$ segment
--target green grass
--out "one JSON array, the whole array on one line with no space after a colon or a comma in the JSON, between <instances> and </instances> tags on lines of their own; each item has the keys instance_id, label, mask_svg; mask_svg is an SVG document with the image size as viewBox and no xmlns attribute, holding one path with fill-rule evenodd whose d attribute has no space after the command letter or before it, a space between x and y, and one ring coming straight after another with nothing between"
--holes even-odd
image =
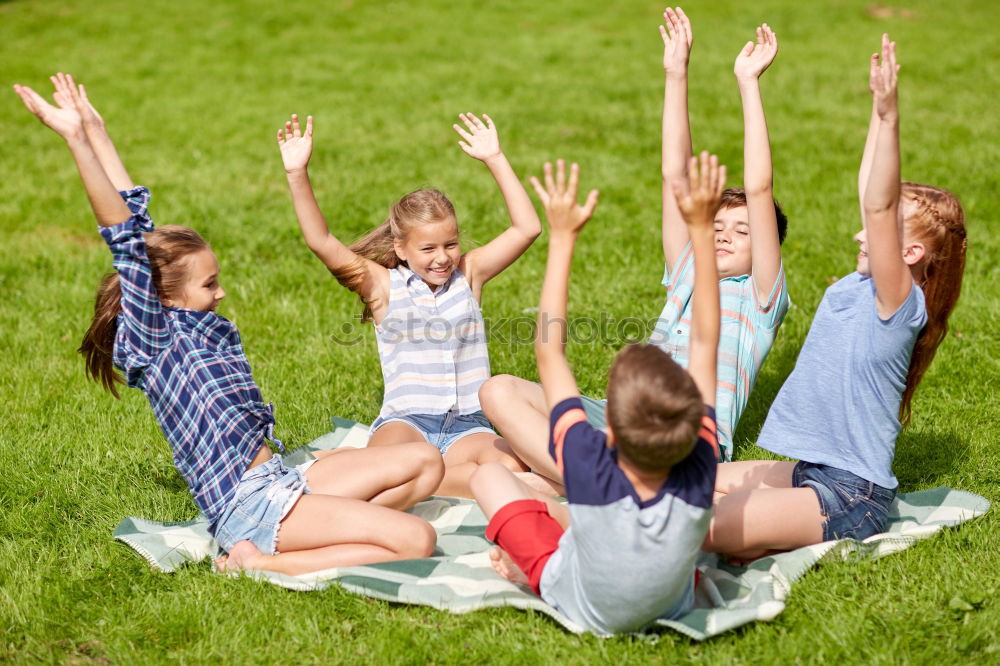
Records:
<instances>
[{"instance_id":1,"label":"green grass","mask_svg":"<svg viewBox=\"0 0 1000 666\"><path fill-rule=\"evenodd\" d=\"M484 242L506 225L503 204L485 168L460 152L450 126L459 111L487 111L497 122L504 148L523 179L560 155L581 162L584 186L603 190L597 217L581 238L570 297L573 315L654 318L662 307L658 164L662 79L657 23L662 6L653 2L314 2L285 7L273 2L46 2L0 2L0 82L46 87L49 73L68 70L88 84L136 181L152 187L155 220L193 225L214 244L229 295L221 310L238 323L261 390L276 404L280 437L296 447L327 431L333 413L367 422L377 414L382 384L371 331L355 347L334 346L330 336L359 311L356 299L332 281L299 238L273 135L289 112L312 113L318 123L312 172L321 203L343 239L353 238L380 221L391 201L422 185L441 187L456 203L467 245ZM361 662L444 662L995 663L1000 660L1000 544L997 513L882 560L823 566L798 582L784 614L700 644L669 632L656 639L573 637L544 617L509 609L458 616L360 598L337 589L307 594L212 575L204 564L164 576L110 536L125 514L180 521L196 512L143 395L131 390L116 402L85 378L76 348L90 317L95 284L110 265L66 149L6 92L0 99L4 145L0 176L0 389L5 400L0 425L0 660L20 662ZM896 470L903 492L947 484L996 500L1000 494L997 436L1000 321L998 215L1000 44L988 30L1000 21L1000 6L974 1L892 3L909 11L878 19L863 2L725 1L687 6L696 29L690 98L695 148L715 150L741 181L742 127L731 61L758 22L768 21L780 35L782 52L762 82L773 146L777 194L791 220L784 253L793 304L737 435L738 458L760 457L753 443L769 404L791 367L828 280L853 270L853 233L858 226L855 177L869 110L866 61L885 29L900 42L903 176L953 189L965 204L970 240L964 291L949 334L915 399L913 426L898 440ZM489 318L516 317L536 303L545 256L545 238L484 292ZM583 391L600 395L615 343L597 343L569 349ZM536 378L530 344L490 346L494 371ZM954 610L951 600L985 598L976 611Z\"/></svg>"}]
</instances>

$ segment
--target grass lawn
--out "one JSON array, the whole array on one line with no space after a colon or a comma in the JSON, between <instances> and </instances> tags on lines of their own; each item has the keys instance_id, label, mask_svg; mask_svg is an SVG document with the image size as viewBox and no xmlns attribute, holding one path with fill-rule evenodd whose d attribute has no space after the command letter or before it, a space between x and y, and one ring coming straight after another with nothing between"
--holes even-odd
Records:
<instances>
[{"instance_id":1,"label":"grass lawn","mask_svg":"<svg viewBox=\"0 0 1000 666\"><path fill-rule=\"evenodd\" d=\"M214 244L228 296L220 310L239 325L259 386L277 408L278 434L289 446L301 445L329 430L331 414L371 422L381 401L381 378L371 329L358 328L358 345L334 345L333 336L357 325L358 299L338 286L300 240L273 136L290 112L316 116L316 148L311 169L320 202L340 237L351 240L380 221L390 203L408 191L431 184L452 196L468 246L486 241L506 225L503 203L484 166L463 154L450 127L460 111L487 112L496 120L504 149L524 181L546 160L562 155L582 164L582 186L602 189L597 216L580 239L570 303L573 316L655 318L662 306L658 171L662 90L660 4L646 0L598 2L309 2L159 2L0 1L0 82L48 89L48 74L68 70L87 84L135 180L151 187L155 221L193 225ZM197 513L143 395L129 390L118 402L87 380L76 348L89 321L95 286L110 265L67 150L6 91L0 100L4 147L0 170L0 387L5 403L0 418L0 662L199 663L427 662L996 663L1000 660L1000 545L998 512L882 560L822 566L797 584L784 614L700 644L672 632L655 639L574 637L541 616L509 609L456 616L424 608L395 606L333 589L309 594L213 575L204 563L164 576L110 536L124 515L183 521ZM784 254L793 304L737 434L737 459L764 456L753 444L769 405L795 359L823 291L834 277L853 271L858 215L856 173L868 119L867 58L886 29L900 43L903 177L955 190L967 210L969 252L963 294L945 341L913 402L914 423L899 439L895 469L903 492L945 485L1000 498L1000 456L996 450L1000 372L1000 249L995 165L1000 161L1000 44L988 27L1000 24L1000 5L973 0L870 7L867 1L723 0L687 6L697 34L690 75L694 146L719 152L735 182L742 181L742 122L731 62L758 22L768 21L781 37L781 51L762 83L774 154L776 194L791 219ZM483 305L490 320L514 319L536 304L546 255L544 236L520 261L487 287ZM618 341L610 339L570 346L582 391L600 396ZM493 371L537 378L531 345L492 340Z\"/></svg>"}]
</instances>

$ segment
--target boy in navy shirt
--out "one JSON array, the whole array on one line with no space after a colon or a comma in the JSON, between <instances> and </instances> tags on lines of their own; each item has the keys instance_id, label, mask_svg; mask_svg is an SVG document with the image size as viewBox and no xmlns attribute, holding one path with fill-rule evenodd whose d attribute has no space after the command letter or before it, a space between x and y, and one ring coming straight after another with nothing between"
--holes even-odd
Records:
<instances>
[{"instance_id":1,"label":"boy in navy shirt","mask_svg":"<svg viewBox=\"0 0 1000 666\"><path fill-rule=\"evenodd\" d=\"M500 464L482 465L471 479L472 492L490 520L486 535L499 546L490 555L499 574L532 587L543 599L580 626L601 635L638 630L660 617L675 618L692 609L695 560L710 521L718 448L714 410L720 317L713 225L725 180L725 168L704 152L689 163L688 177L673 184L679 205L689 229L695 257L695 282L689 370L685 371L664 352L652 345L633 345L621 350L612 367L608 384L607 434L588 425L576 383L565 356L568 279L576 237L597 206L597 191L591 191L584 205L577 205L578 166L572 165L567 184L564 162L558 160L555 178L550 164L545 164L545 188L534 177L531 181L546 210L551 232L547 270L542 290L535 345L540 378L550 412L550 452L565 480L568 508L536 493Z\"/></svg>"}]
</instances>

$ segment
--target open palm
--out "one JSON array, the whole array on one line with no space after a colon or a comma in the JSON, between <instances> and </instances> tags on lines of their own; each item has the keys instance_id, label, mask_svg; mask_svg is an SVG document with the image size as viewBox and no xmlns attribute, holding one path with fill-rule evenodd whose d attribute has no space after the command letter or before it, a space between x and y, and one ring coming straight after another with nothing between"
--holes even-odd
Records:
<instances>
[{"instance_id":1,"label":"open palm","mask_svg":"<svg viewBox=\"0 0 1000 666\"><path fill-rule=\"evenodd\" d=\"M306 168L311 157L313 126L312 116L307 116L306 128L303 133L297 115L293 114L290 121L286 121L284 128L278 130L277 138L285 170L289 172Z\"/></svg>"},{"instance_id":2,"label":"open palm","mask_svg":"<svg viewBox=\"0 0 1000 666\"><path fill-rule=\"evenodd\" d=\"M756 79L764 72L773 61L778 51L778 43L777 36L766 23L756 29L756 42L751 41L746 44L737 57L734 66L734 72L738 79Z\"/></svg>"},{"instance_id":3,"label":"open palm","mask_svg":"<svg viewBox=\"0 0 1000 666\"><path fill-rule=\"evenodd\" d=\"M73 106L71 102L56 92L54 98L58 106L54 106L48 102L40 95L30 87L15 85L14 89L26 107L44 124L64 138L68 138L82 129L82 120L80 115Z\"/></svg>"}]
</instances>

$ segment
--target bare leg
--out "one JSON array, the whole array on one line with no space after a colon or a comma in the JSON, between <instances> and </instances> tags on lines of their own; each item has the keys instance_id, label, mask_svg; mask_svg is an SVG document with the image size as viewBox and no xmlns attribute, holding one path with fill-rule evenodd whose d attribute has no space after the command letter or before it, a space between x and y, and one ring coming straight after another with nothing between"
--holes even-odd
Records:
<instances>
[{"instance_id":1,"label":"bare leg","mask_svg":"<svg viewBox=\"0 0 1000 666\"><path fill-rule=\"evenodd\" d=\"M481 465L472 476L470 485L475 498L489 520L504 506L517 500L537 499L530 488L517 479L513 472L499 463ZM513 582L526 585L530 582L527 577L500 547L494 547L490 552L491 565L499 575Z\"/></svg>"},{"instance_id":2,"label":"bare leg","mask_svg":"<svg viewBox=\"0 0 1000 666\"><path fill-rule=\"evenodd\" d=\"M389 444L397 444L426 441L423 435L418 431L409 425L399 421L391 421L381 426L370 438L368 443L368 447L376 447Z\"/></svg>"},{"instance_id":3,"label":"bare leg","mask_svg":"<svg viewBox=\"0 0 1000 666\"><path fill-rule=\"evenodd\" d=\"M503 435L513 453L539 474L559 483L563 480L548 451L549 428L548 411L541 385L509 375L497 375L486 381L480 389L479 396L484 413Z\"/></svg>"},{"instance_id":4,"label":"bare leg","mask_svg":"<svg viewBox=\"0 0 1000 666\"><path fill-rule=\"evenodd\" d=\"M795 463L771 461L749 461L720 465L718 470L716 500L708 535L703 546L704 550L728 554L741 561L747 561L775 551L783 551L821 542L824 520L817 496L811 488L792 488L792 470Z\"/></svg>"},{"instance_id":5,"label":"bare leg","mask_svg":"<svg viewBox=\"0 0 1000 666\"><path fill-rule=\"evenodd\" d=\"M444 467L439 451L425 442L411 442L404 444L387 444L373 448L346 449L336 454L320 458L305 472L310 489L314 493L364 500L379 505L395 509L407 509L432 494L439 484L444 473Z\"/></svg>"},{"instance_id":6,"label":"bare leg","mask_svg":"<svg viewBox=\"0 0 1000 666\"><path fill-rule=\"evenodd\" d=\"M425 557L433 552L436 535L429 523L415 516L360 500L326 495L311 494L302 496L280 526L278 536L278 554L264 556L250 541L241 541L232 550L228 558L220 558L216 563L222 570L265 570L294 575L330 568Z\"/></svg>"},{"instance_id":7,"label":"bare leg","mask_svg":"<svg viewBox=\"0 0 1000 666\"><path fill-rule=\"evenodd\" d=\"M472 497L470 486L470 478L481 465L488 463L496 463L513 472L526 472L527 468L511 451L506 441L495 434L481 432L471 434L461 438L449 447L444 457L445 473L436 494L449 496Z\"/></svg>"}]
</instances>

